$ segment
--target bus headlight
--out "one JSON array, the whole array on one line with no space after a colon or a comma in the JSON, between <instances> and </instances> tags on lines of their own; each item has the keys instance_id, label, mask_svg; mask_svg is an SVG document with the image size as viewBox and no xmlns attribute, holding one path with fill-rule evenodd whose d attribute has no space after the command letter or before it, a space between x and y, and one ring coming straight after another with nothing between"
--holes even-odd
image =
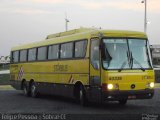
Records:
<instances>
[{"instance_id":1,"label":"bus headlight","mask_svg":"<svg viewBox=\"0 0 160 120\"><path fill-rule=\"evenodd\" d=\"M152 82L148 85L152 88L154 88L155 85L154 82Z\"/></svg>"},{"instance_id":2,"label":"bus headlight","mask_svg":"<svg viewBox=\"0 0 160 120\"><path fill-rule=\"evenodd\" d=\"M148 83L147 86L147 87L152 88L154 88L155 85L154 82L150 82L152 83Z\"/></svg>"},{"instance_id":3,"label":"bus headlight","mask_svg":"<svg viewBox=\"0 0 160 120\"><path fill-rule=\"evenodd\" d=\"M111 84L102 84L102 89L106 91L107 90L118 90L119 89L119 85L116 83L117 84L113 84L109 83Z\"/></svg>"},{"instance_id":4,"label":"bus headlight","mask_svg":"<svg viewBox=\"0 0 160 120\"><path fill-rule=\"evenodd\" d=\"M111 90L113 89L113 84L108 84L107 87L110 91Z\"/></svg>"}]
</instances>

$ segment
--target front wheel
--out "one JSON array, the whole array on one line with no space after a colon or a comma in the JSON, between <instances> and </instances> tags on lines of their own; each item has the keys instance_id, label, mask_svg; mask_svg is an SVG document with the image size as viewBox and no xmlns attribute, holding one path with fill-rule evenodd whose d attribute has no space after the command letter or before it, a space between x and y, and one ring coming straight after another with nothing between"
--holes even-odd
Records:
<instances>
[{"instance_id":1,"label":"front wheel","mask_svg":"<svg viewBox=\"0 0 160 120\"><path fill-rule=\"evenodd\" d=\"M121 105L125 105L127 103L127 99L123 99L125 100L119 100L119 104Z\"/></svg>"},{"instance_id":2,"label":"front wheel","mask_svg":"<svg viewBox=\"0 0 160 120\"><path fill-rule=\"evenodd\" d=\"M83 106L87 106L88 101L87 100L84 88L82 87L84 86L81 86L79 92L79 100L81 105Z\"/></svg>"},{"instance_id":3,"label":"front wheel","mask_svg":"<svg viewBox=\"0 0 160 120\"><path fill-rule=\"evenodd\" d=\"M32 82L31 87L31 97L35 98L38 97L37 87L36 86L34 82Z\"/></svg>"}]
</instances>

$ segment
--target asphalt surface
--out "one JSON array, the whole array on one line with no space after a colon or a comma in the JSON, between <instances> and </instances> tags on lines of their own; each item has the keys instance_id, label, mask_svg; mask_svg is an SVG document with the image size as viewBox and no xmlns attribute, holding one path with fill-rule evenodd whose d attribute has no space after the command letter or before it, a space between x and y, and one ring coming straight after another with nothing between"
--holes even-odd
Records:
<instances>
[{"instance_id":1,"label":"asphalt surface","mask_svg":"<svg viewBox=\"0 0 160 120\"><path fill-rule=\"evenodd\" d=\"M117 102L110 102L102 105L93 103L91 104L87 107L83 107L76 103L74 100L62 97L52 96L40 96L40 98L32 98L24 96L21 91L13 90L0 90L0 113L47 113L66 114L88 114L92 115L97 114L114 115L118 114L125 115L129 115L126 117L130 118L130 114L141 115L143 114L158 115L158 118L160 118L160 89L156 89L155 92L153 99L141 100L129 100L127 104L124 106L119 105Z\"/></svg>"}]
</instances>

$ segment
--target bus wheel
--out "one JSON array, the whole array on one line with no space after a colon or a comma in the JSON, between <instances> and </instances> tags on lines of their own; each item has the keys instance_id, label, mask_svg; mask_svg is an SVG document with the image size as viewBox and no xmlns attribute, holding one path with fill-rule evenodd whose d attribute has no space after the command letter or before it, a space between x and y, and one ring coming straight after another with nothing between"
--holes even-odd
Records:
<instances>
[{"instance_id":1,"label":"bus wheel","mask_svg":"<svg viewBox=\"0 0 160 120\"><path fill-rule=\"evenodd\" d=\"M87 101L84 88L82 87L84 86L80 86L79 95L79 100L81 105L83 106L87 106Z\"/></svg>"},{"instance_id":2,"label":"bus wheel","mask_svg":"<svg viewBox=\"0 0 160 120\"><path fill-rule=\"evenodd\" d=\"M31 87L31 97L35 98L38 97L38 94L36 86L34 82L32 82L30 89Z\"/></svg>"},{"instance_id":3,"label":"bus wheel","mask_svg":"<svg viewBox=\"0 0 160 120\"><path fill-rule=\"evenodd\" d=\"M119 104L121 105L125 105L127 103L127 99L122 99L124 100L119 100Z\"/></svg>"},{"instance_id":4,"label":"bus wheel","mask_svg":"<svg viewBox=\"0 0 160 120\"><path fill-rule=\"evenodd\" d=\"M29 96L29 93L26 82L24 82L23 85L23 93L25 96Z\"/></svg>"}]
</instances>

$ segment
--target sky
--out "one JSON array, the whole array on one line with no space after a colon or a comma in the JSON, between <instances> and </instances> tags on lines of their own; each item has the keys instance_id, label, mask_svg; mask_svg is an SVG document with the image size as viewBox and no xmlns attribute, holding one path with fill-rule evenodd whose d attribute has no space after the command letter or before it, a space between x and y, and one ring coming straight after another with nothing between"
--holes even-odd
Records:
<instances>
[{"instance_id":1,"label":"sky","mask_svg":"<svg viewBox=\"0 0 160 120\"><path fill-rule=\"evenodd\" d=\"M68 24L68 30L75 29L82 27L93 27L105 29L125 30L144 31L144 4L139 0L0 0L0 56L6 56L10 54L10 50L13 46L44 40L48 34L51 34L59 32L65 31L65 13L67 13L68 18L70 22ZM148 23L147 34L149 38L151 44L160 44L160 0L147 0L147 15Z\"/></svg>"}]
</instances>

